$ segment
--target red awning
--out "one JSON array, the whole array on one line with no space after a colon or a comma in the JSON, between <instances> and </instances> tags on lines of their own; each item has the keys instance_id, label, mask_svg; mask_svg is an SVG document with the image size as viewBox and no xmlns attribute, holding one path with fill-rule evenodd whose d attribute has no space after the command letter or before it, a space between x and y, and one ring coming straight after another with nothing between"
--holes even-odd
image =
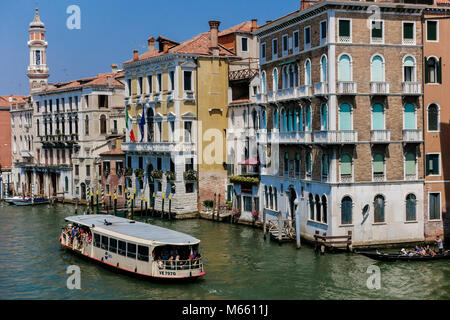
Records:
<instances>
[{"instance_id":1,"label":"red awning","mask_svg":"<svg viewBox=\"0 0 450 320\"><path fill-rule=\"evenodd\" d=\"M253 158L249 158L251 159L248 159L243 162L239 163L241 165L259 165L259 161Z\"/></svg>"}]
</instances>

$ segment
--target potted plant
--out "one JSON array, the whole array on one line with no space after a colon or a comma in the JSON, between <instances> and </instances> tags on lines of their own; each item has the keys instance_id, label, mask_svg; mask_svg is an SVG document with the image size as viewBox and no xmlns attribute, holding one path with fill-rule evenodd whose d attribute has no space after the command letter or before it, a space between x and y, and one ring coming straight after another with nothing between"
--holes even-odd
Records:
<instances>
[{"instance_id":1,"label":"potted plant","mask_svg":"<svg viewBox=\"0 0 450 320\"><path fill-rule=\"evenodd\" d=\"M197 181L198 179L197 171L193 170L194 169L190 169L186 171L185 171L183 175L185 181Z\"/></svg>"},{"instance_id":2,"label":"potted plant","mask_svg":"<svg viewBox=\"0 0 450 320\"><path fill-rule=\"evenodd\" d=\"M136 168L134 171L134 173L136 177L136 178L141 179L145 178L144 177L144 173L143 169L139 168Z\"/></svg>"},{"instance_id":3,"label":"potted plant","mask_svg":"<svg viewBox=\"0 0 450 320\"><path fill-rule=\"evenodd\" d=\"M151 173L150 172L150 176L154 179L162 179L162 170L157 169L153 169Z\"/></svg>"},{"instance_id":4,"label":"potted plant","mask_svg":"<svg viewBox=\"0 0 450 320\"><path fill-rule=\"evenodd\" d=\"M210 212L212 208L214 203L213 200L204 200L203 203L203 205L207 212Z\"/></svg>"},{"instance_id":5,"label":"potted plant","mask_svg":"<svg viewBox=\"0 0 450 320\"><path fill-rule=\"evenodd\" d=\"M125 176L131 176L132 174L132 168L127 168L129 167L125 168L125 172L124 170Z\"/></svg>"},{"instance_id":6,"label":"potted plant","mask_svg":"<svg viewBox=\"0 0 450 320\"><path fill-rule=\"evenodd\" d=\"M168 181L172 181L176 180L176 174L173 172L169 170L166 170L165 173L166 176Z\"/></svg>"}]
</instances>

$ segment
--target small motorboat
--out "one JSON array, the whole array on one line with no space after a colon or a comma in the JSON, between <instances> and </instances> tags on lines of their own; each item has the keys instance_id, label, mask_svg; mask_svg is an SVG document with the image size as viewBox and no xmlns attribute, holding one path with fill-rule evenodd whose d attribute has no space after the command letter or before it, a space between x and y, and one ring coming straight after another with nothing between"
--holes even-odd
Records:
<instances>
[{"instance_id":1,"label":"small motorboat","mask_svg":"<svg viewBox=\"0 0 450 320\"><path fill-rule=\"evenodd\" d=\"M13 197L8 197L4 198L4 201L9 204L12 205L14 201L19 201L23 200L23 197L21 196L15 196Z\"/></svg>"},{"instance_id":2,"label":"small motorboat","mask_svg":"<svg viewBox=\"0 0 450 320\"><path fill-rule=\"evenodd\" d=\"M360 254L372 259L379 261L389 262L402 261L433 261L437 260L450 259L450 251L446 250L441 254L437 254L433 256L431 255L411 255L386 253L374 252L354 252Z\"/></svg>"}]
</instances>

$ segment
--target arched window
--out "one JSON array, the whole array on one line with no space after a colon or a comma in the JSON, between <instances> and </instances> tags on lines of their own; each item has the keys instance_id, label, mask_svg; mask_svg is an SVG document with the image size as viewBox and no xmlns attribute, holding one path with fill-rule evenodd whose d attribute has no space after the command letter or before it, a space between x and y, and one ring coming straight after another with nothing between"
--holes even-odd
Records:
<instances>
[{"instance_id":1,"label":"arched window","mask_svg":"<svg viewBox=\"0 0 450 320\"><path fill-rule=\"evenodd\" d=\"M308 58L305 63L305 85L311 85L311 62Z\"/></svg>"},{"instance_id":2,"label":"arched window","mask_svg":"<svg viewBox=\"0 0 450 320\"><path fill-rule=\"evenodd\" d=\"M281 112L282 127L281 130L282 132L286 132L287 130L287 119L286 110L284 109L282 109Z\"/></svg>"},{"instance_id":3,"label":"arched window","mask_svg":"<svg viewBox=\"0 0 450 320\"><path fill-rule=\"evenodd\" d=\"M293 110L291 109L289 109L288 114L288 120L287 131L291 132L293 130L292 126L293 120Z\"/></svg>"},{"instance_id":4,"label":"arched window","mask_svg":"<svg viewBox=\"0 0 450 320\"><path fill-rule=\"evenodd\" d=\"M306 157L306 172L307 176L311 177L312 169L312 157L310 152L307 152Z\"/></svg>"},{"instance_id":5,"label":"arched window","mask_svg":"<svg viewBox=\"0 0 450 320\"><path fill-rule=\"evenodd\" d=\"M300 107L298 110L298 114L297 112L298 117L297 122L298 120L298 131L302 132L303 130L303 109Z\"/></svg>"},{"instance_id":6,"label":"arched window","mask_svg":"<svg viewBox=\"0 0 450 320\"><path fill-rule=\"evenodd\" d=\"M289 169L289 154L286 152L285 151L284 158L283 166L284 168L284 175L288 175Z\"/></svg>"},{"instance_id":7,"label":"arched window","mask_svg":"<svg viewBox=\"0 0 450 320\"><path fill-rule=\"evenodd\" d=\"M415 108L413 104L406 104L404 108L404 129L407 130L415 130L416 128L416 117Z\"/></svg>"},{"instance_id":8,"label":"arched window","mask_svg":"<svg viewBox=\"0 0 450 320\"><path fill-rule=\"evenodd\" d=\"M322 177L326 179L328 177L329 163L329 158L328 154L323 154L322 157Z\"/></svg>"},{"instance_id":9,"label":"arched window","mask_svg":"<svg viewBox=\"0 0 450 320\"><path fill-rule=\"evenodd\" d=\"M433 57L429 57L426 62L425 69L425 83L440 83L440 77L441 79L439 63L437 59Z\"/></svg>"},{"instance_id":10,"label":"arched window","mask_svg":"<svg viewBox=\"0 0 450 320\"><path fill-rule=\"evenodd\" d=\"M37 135L40 136L40 123L38 118L37 121Z\"/></svg>"},{"instance_id":11,"label":"arched window","mask_svg":"<svg viewBox=\"0 0 450 320\"><path fill-rule=\"evenodd\" d=\"M339 130L352 130L352 125L351 108L349 104L345 103L340 105L339 110Z\"/></svg>"},{"instance_id":12,"label":"arched window","mask_svg":"<svg viewBox=\"0 0 450 320\"><path fill-rule=\"evenodd\" d=\"M352 200L349 196L345 196L341 201L341 224L352 224L352 206L353 208Z\"/></svg>"},{"instance_id":13,"label":"arched window","mask_svg":"<svg viewBox=\"0 0 450 320\"><path fill-rule=\"evenodd\" d=\"M416 196L413 194L408 194L406 198L406 221L416 221Z\"/></svg>"},{"instance_id":14,"label":"arched window","mask_svg":"<svg viewBox=\"0 0 450 320\"><path fill-rule=\"evenodd\" d=\"M266 73L264 70L262 73L261 79L262 77L262 82L261 80L262 86L262 93L265 94L267 93L266 78Z\"/></svg>"},{"instance_id":15,"label":"arched window","mask_svg":"<svg viewBox=\"0 0 450 320\"><path fill-rule=\"evenodd\" d=\"M278 89L278 72L277 68L274 68L273 71L273 77L272 81L273 87L273 91L277 91Z\"/></svg>"},{"instance_id":16,"label":"arched window","mask_svg":"<svg viewBox=\"0 0 450 320\"><path fill-rule=\"evenodd\" d=\"M383 58L379 55L376 55L372 58L371 63L371 81L378 82L383 82L384 80L384 62Z\"/></svg>"},{"instance_id":17,"label":"arched window","mask_svg":"<svg viewBox=\"0 0 450 320\"><path fill-rule=\"evenodd\" d=\"M385 200L383 196L381 195L377 195L374 200L374 222L377 223L385 222Z\"/></svg>"},{"instance_id":18,"label":"arched window","mask_svg":"<svg viewBox=\"0 0 450 320\"><path fill-rule=\"evenodd\" d=\"M85 120L85 135L89 135L89 117L90 116L86 115Z\"/></svg>"},{"instance_id":19,"label":"arched window","mask_svg":"<svg viewBox=\"0 0 450 320\"><path fill-rule=\"evenodd\" d=\"M273 125L274 129L278 129L278 113L277 109L274 109L273 116Z\"/></svg>"},{"instance_id":20,"label":"arched window","mask_svg":"<svg viewBox=\"0 0 450 320\"><path fill-rule=\"evenodd\" d=\"M270 204L269 208L273 209L273 194L272 187L269 187L269 196Z\"/></svg>"},{"instance_id":21,"label":"arched window","mask_svg":"<svg viewBox=\"0 0 450 320\"><path fill-rule=\"evenodd\" d=\"M311 130L311 108L312 107L308 106L306 108L306 113L305 126L305 130L306 132L310 132Z\"/></svg>"},{"instance_id":22,"label":"arched window","mask_svg":"<svg viewBox=\"0 0 450 320\"><path fill-rule=\"evenodd\" d=\"M288 71L288 67L286 66L285 65L282 69L282 88L284 89L288 87L289 78Z\"/></svg>"},{"instance_id":23,"label":"arched window","mask_svg":"<svg viewBox=\"0 0 450 320\"><path fill-rule=\"evenodd\" d=\"M322 198L322 221L323 223L327 223L327 199L325 195L323 195Z\"/></svg>"},{"instance_id":24,"label":"arched window","mask_svg":"<svg viewBox=\"0 0 450 320\"><path fill-rule=\"evenodd\" d=\"M327 59L326 55L324 55L321 57L320 68L320 81L323 82L327 82Z\"/></svg>"},{"instance_id":25,"label":"arched window","mask_svg":"<svg viewBox=\"0 0 450 320\"><path fill-rule=\"evenodd\" d=\"M428 131L439 131L439 109L437 105L433 103L434 104L429 105L428 110Z\"/></svg>"},{"instance_id":26,"label":"arched window","mask_svg":"<svg viewBox=\"0 0 450 320\"><path fill-rule=\"evenodd\" d=\"M321 208L321 204L319 195L316 195L315 197L315 201L316 211L315 209L316 215L316 220L320 222L321 220L322 222Z\"/></svg>"},{"instance_id":27,"label":"arched window","mask_svg":"<svg viewBox=\"0 0 450 320\"><path fill-rule=\"evenodd\" d=\"M106 124L106 117L105 115L101 115L100 118L100 134L106 134L107 129L105 128L107 127Z\"/></svg>"},{"instance_id":28,"label":"arched window","mask_svg":"<svg viewBox=\"0 0 450 320\"><path fill-rule=\"evenodd\" d=\"M299 77L298 72L299 68L297 63L296 63L292 65L293 73L293 83L294 87L297 87L299 83Z\"/></svg>"},{"instance_id":29,"label":"arched window","mask_svg":"<svg viewBox=\"0 0 450 320\"><path fill-rule=\"evenodd\" d=\"M262 129L266 129L267 125L266 118L266 111L264 110L262 110L261 114L262 124L261 122L261 127Z\"/></svg>"},{"instance_id":30,"label":"arched window","mask_svg":"<svg viewBox=\"0 0 450 320\"><path fill-rule=\"evenodd\" d=\"M291 88L295 86L295 68L294 64L290 64L289 67L289 87Z\"/></svg>"},{"instance_id":31,"label":"arched window","mask_svg":"<svg viewBox=\"0 0 450 320\"><path fill-rule=\"evenodd\" d=\"M310 214L310 220L314 220L315 219L314 208L314 199L312 194L310 192L309 197Z\"/></svg>"},{"instance_id":32,"label":"arched window","mask_svg":"<svg viewBox=\"0 0 450 320\"><path fill-rule=\"evenodd\" d=\"M270 208L269 205L269 197L268 190L267 186L264 186L265 202L265 208Z\"/></svg>"},{"instance_id":33,"label":"arched window","mask_svg":"<svg viewBox=\"0 0 450 320\"><path fill-rule=\"evenodd\" d=\"M326 104L322 104L321 109L321 130L323 131L327 131L327 106Z\"/></svg>"},{"instance_id":34,"label":"arched window","mask_svg":"<svg viewBox=\"0 0 450 320\"><path fill-rule=\"evenodd\" d=\"M255 109L253 109L252 112L252 122L253 128L257 130L258 129L257 113Z\"/></svg>"},{"instance_id":35,"label":"arched window","mask_svg":"<svg viewBox=\"0 0 450 320\"><path fill-rule=\"evenodd\" d=\"M277 210L278 210L277 194L277 189L278 188L274 187L274 209Z\"/></svg>"},{"instance_id":36,"label":"arched window","mask_svg":"<svg viewBox=\"0 0 450 320\"><path fill-rule=\"evenodd\" d=\"M384 120L384 110L383 105L377 103L372 106L372 130L383 130L385 129Z\"/></svg>"},{"instance_id":37,"label":"arched window","mask_svg":"<svg viewBox=\"0 0 450 320\"><path fill-rule=\"evenodd\" d=\"M416 176L416 157L414 153L412 152L407 152L405 155L405 174L407 179L409 178L407 177L415 178Z\"/></svg>"},{"instance_id":38,"label":"arched window","mask_svg":"<svg viewBox=\"0 0 450 320\"><path fill-rule=\"evenodd\" d=\"M297 132L298 130L298 112L300 112L296 109L293 110L293 111L292 128L294 132Z\"/></svg>"},{"instance_id":39,"label":"arched window","mask_svg":"<svg viewBox=\"0 0 450 320\"><path fill-rule=\"evenodd\" d=\"M403 69L404 81L407 82L412 82L416 81L415 61L413 57L409 56L406 56L403 62Z\"/></svg>"},{"instance_id":40,"label":"arched window","mask_svg":"<svg viewBox=\"0 0 450 320\"><path fill-rule=\"evenodd\" d=\"M343 55L339 57L338 70L338 81L352 81L352 68L351 59L349 55L343 54L345 55Z\"/></svg>"}]
</instances>

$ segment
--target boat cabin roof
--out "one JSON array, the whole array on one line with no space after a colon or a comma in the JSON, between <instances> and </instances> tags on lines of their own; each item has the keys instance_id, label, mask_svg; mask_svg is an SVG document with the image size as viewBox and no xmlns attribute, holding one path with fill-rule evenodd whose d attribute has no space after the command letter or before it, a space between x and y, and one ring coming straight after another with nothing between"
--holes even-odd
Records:
<instances>
[{"instance_id":1,"label":"boat cabin roof","mask_svg":"<svg viewBox=\"0 0 450 320\"><path fill-rule=\"evenodd\" d=\"M138 239L150 241L152 245L162 245L166 244L171 245L195 245L201 241L189 235L176 231L149 224L144 223L110 215L81 215L79 216L74 216L66 217L65 220L73 223L90 227L93 231L97 231L112 235L111 232Z\"/></svg>"}]
</instances>

